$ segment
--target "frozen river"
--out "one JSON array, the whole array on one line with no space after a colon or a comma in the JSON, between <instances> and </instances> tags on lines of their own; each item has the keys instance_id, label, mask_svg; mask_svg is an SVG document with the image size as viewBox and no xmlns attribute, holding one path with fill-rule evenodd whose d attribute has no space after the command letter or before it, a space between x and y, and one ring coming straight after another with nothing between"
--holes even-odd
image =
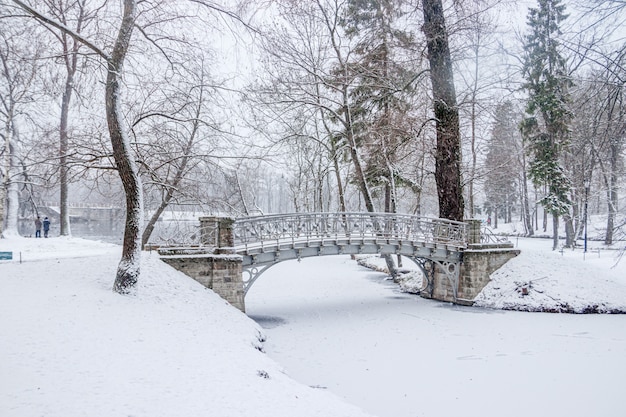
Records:
<instances>
[{"instance_id":1,"label":"frozen river","mask_svg":"<svg viewBox=\"0 0 626 417\"><path fill-rule=\"evenodd\" d=\"M626 315L579 315L509 312L455 306L401 293L395 284L384 280L384 276L359 266L346 255L280 263L263 274L251 289L246 298L247 313L265 328L267 354L283 366L286 373L304 384L329 391L374 415L382 417L480 416L491 417L565 416L570 417L584 416L623 417L626 413L622 399L624 379L626 375Z\"/></svg>"}]
</instances>

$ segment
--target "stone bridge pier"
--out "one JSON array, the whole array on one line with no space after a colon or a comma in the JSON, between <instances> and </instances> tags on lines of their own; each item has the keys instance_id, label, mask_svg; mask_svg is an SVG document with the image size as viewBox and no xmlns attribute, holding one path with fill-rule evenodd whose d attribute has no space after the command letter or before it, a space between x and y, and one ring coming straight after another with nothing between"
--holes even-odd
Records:
<instances>
[{"instance_id":1,"label":"stone bridge pier","mask_svg":"<svg viewBox=\"0 0 626 417\"><path fill-rule=\"evenodd\" d=\"M235 253L232 226L234 222L233 218L217 217L201 217L200 221L201 229L201 246L197 248L168 248L159 250L162 260L171 266L189 276L213 291L239 310L245 313L245 307L242 256Z\"/></svg>"},{"instance_id":2,"label":"stone bridge pier","mask_svg":"<svg viewBox=\"0 0 626 417\"><path fill-rule=\"evenodd\" d=\"M481 220L468 220L468 247L463 251L457 284L452 280L445 278L448 276L441 266L435 263L430 263L433 270L430 274L425 273L426 278L430 281L424 290L419 294L425 298L430 298L462 305L472 305L475 298L490 281L490 275L511 259L519 255L520 251L514 248L512 243L481 243Z\"/></svg>"}]
</instances>

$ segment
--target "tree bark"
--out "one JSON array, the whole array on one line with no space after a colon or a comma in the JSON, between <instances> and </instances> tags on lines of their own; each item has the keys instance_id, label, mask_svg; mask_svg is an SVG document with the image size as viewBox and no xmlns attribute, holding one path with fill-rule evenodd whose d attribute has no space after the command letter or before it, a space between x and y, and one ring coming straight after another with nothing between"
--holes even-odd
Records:
<instances>
[{"instance_id":1,"label":"tree bark","mask_svg":"<svg viewBox=\"0 0 626 417\"><path fill-rule=\"evenodd\" d=\"M60 195L60 236L71 236L71 227L68 203L69 197L69 167L68 163L69 141L68 124L70 107L74 86L74 80L78 65L78 54L81 43L75 39L71 39L71 48L70 45L70 37L67 33L63 33L62 40L66 72L65 89L62 97L59 146L59 173ZM76 23L76 33L80 34L82 30L85 18L84 11L84 3L79 2L74 6L78 8L79 12Z\"/></svg>"},{"instance_id":2,"label":"tree bark","mask_svg":"<svg viewBox=\"0 0 626 417\"><path fill-rule=\"evenodd\" d=\"M0 166L0 237L2 237L5 229L7 203L8 189L10 176L10 154L9 152L11 128L8 117L4 127L4 140L3 149L4 147L2 166Z\"/></svg>"},{"instance_id":3,"label":"tree bark","mask_svg":"<svg viewBox=\"0 0 626 417\"><path fill-rule=\"evenodd\" d=\"M17 159L15 153L15 143L17 136L15 123L16 109L16 104L14 96L14 77L10 69L8 62L8 54L5 55L6 51L0 51L0 61L2 74L2 78L7 82L8 90L7 96L2 101L5 120L1 136L4 140L2 156L4 156L0 170L0 209L0 237L6 237L10 235L18 235L18 191L14 176L17 169Z\"/></svg>"},{"instance_id":4,"label":"tree bark","mask_svg":"<svg viewBox=\"0 0 626 417\"><path fill-rule=\"evenodd\" d=\"M336 147L335 141L331 139L331 145L333 166L335 174L335 180L336 178L338 196L339 210L341 212L346 212L346 207L343 184L338 160L339 156Z\"/></svg>"},{"instance_id":5,"label":"tree bark","mask_svg":"<svg viewBox=\"0 0 626 417\"><path fill-rule=\"evenodd\" d=\"M605 245L611 245L613 241L614 228L618 205L618 177L620 153L617 139L613 138L610 142L609 150L610 168L609 179L607 189L607 198L608 210L605 240Z\"/></svg>"},{"instance_id":6,"label":"tree bark","mask_svg":"<svg viewBox=\"0 0 626 417\"><path fill-rule=\"evenodd\" d=\"M140 273L141 247L140 230L143 224L143 193L140 179L136 165L132 156L128 136L124 128L120 106L120 89L122 69L133 31L136 15L136 0L124 0L124 9L122 22L119 31L111 56L108 62L108 70L105 95L106 99L106 116L115 162L126 196L126 219L123 243L122 257L119 263L113 289L119 293L128 293L135 287Z\"/></svg>"},{"instance_id":7,"label":"tree bark","mask_svg":"<svg viewBox=\"0 0 626 417\"><path fill-rule=\"evenodd\" d=\"M461 146L458 109L457 105L447 33L441 0L422 0L424 17L423 30L426 36L434 105L434 113L436 121L436 131L437 141L435 174L438 193L440 217L458 221L462 221L464 216L464 205L461 182Z\"/></svg>"},{"instance_id":8,"label":"tree bark","mask_svg":"<svg viewBox=\"0 0 626 417\"><path fill-rule=\"evenodd\" d=\"M532 225L530 209L528 191L528 187L526 170L525 159L523 163L522 182L522 195L523 213L525 229L527 236L533 236L534 234L533 225Z\"/></svg>"},{"instance_id":9,"label":"tree bark","mask_svg":"<svg viewBox=\"0 0 626 417\"><path fill-rule=\"evenodd\" d=\"M563 220L565 228L566 239L565 243L565 247L570 248L574 247L575 239L575 234L573 220L572 216L568 213L563 215Z\"/></svg>"},{"instance_id":10,"label":"tree bark","mask_svg":"<svg viewBox=\"0 0 626 417\"><path fill-rule=\"evenodd\" d=\"M559 215L554 213L553 213L552 217L553 221L553 250L557 250L559 243L559 231L558 233L559 227Z\"/></svg>"},{"instance_id":11,"label":"tree bark","mask_svg":"<svg viewBox=\"0 0 626 417\"><path fill-rule=\"evenodd\" d=\"M19 236L18 227L19 201L19 193L18 184L16 180L18 169L18 159L16 153L16 147L11 140L7 140L6 146L7 162L5 169L5 180L3 185L4 191L4 226L2 229L2 234L4 237L11 236Z\"/></svg>"},{"instance_id":12,"label":"tree bark","mask_svg":"<svg viewBox=\"0 0 626 417\"><path fill-rule=\"evenodd\" d=\"M68 71L66 79L65 88L62 99L60 129L59 154L59 174L60 196L60 236L67 236L71 235L69 210L68 203L68 173L69 169L67 161L68 147L68 130L69 108L72 94L74 73L68 65ZM75 70L75 66L72 68Z\"/></svg>"}]
</instances>

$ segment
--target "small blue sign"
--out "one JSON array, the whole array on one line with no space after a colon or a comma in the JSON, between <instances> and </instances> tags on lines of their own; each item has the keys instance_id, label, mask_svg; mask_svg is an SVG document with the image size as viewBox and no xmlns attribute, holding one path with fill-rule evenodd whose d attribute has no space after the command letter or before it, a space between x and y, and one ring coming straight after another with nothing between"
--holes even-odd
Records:
<instances>
[{"instance_id":1,"label":"small blue sign","mask_svg":"<svg viewBox=\"0 0 626 417\"><path fill-rule=\"evenodd\" d=\"M12 260L12 252L0 252L0 260Z\"/></svg>"}]
</instances>

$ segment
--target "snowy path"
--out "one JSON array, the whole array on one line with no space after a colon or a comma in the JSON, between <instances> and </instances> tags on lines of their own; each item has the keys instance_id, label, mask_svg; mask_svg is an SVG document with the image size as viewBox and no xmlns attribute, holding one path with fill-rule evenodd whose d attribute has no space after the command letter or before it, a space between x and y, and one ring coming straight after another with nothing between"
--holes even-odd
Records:
<instances>
[{"instance_id":1,"label":"snowy path","mask_svg":"<svg viewBox=\"0 0 626 417\"><path fill-rule=\"evenodd\" d=\"M590 416L616 417L625 415L621 399L623 378L626 373L626 315L583 315L507 312L454 306L399 293L395 285L383 280L384 275L366 270L347 257L336 256L281 263L268 270L252 287L246 299L248 313L264 327L268 338L265 347L267 354L284 366L286 374L308 385L326 389L369 412L382 417L449 416Z\"/></svg>"}]
</instances>

